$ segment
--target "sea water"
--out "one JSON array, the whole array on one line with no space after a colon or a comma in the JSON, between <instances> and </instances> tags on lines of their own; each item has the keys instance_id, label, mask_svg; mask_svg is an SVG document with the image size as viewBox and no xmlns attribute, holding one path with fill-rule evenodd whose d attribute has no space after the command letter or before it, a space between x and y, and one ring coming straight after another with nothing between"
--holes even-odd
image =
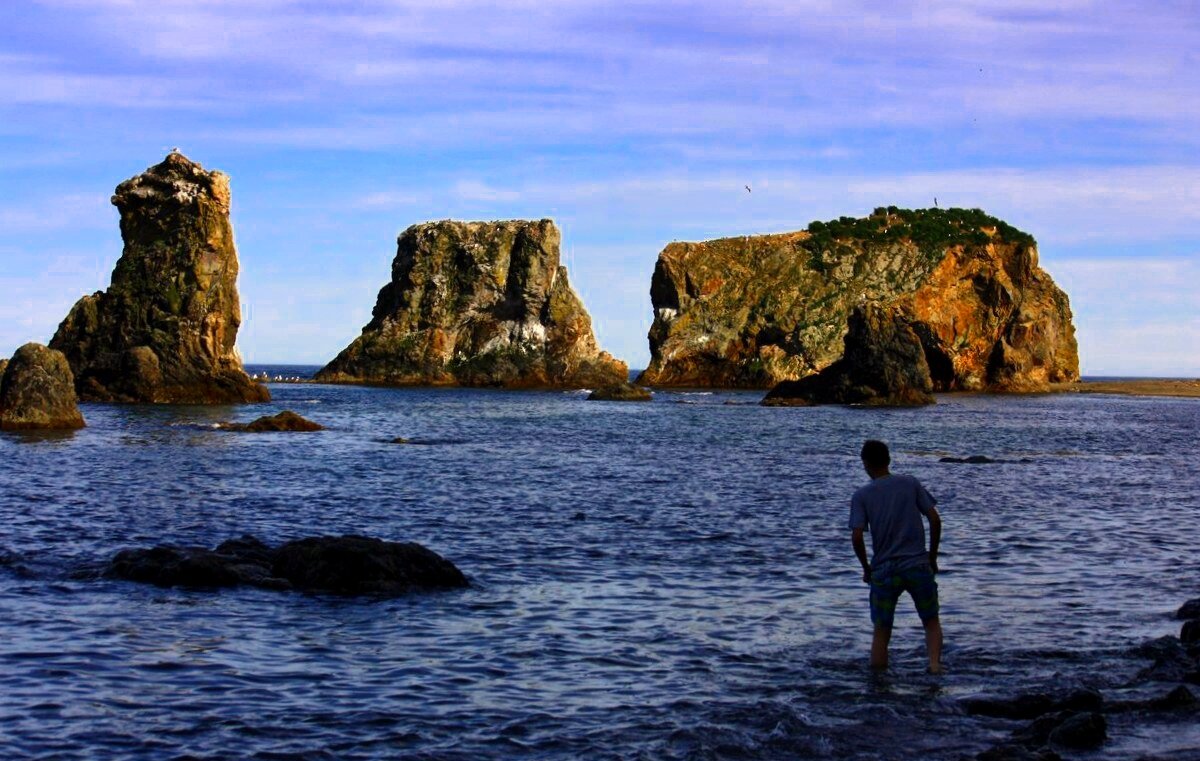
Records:
<instances>
[{"instance_id":1,"label":"sea water","mask_svg":"<svg viewBox=\"0 0 1200 761\"><path fill-rule=\"evenodd\" d=\"M757 392L658 392L651 404L588 402L584 393L275 384L270 405L217 407L82 405L89 428L73 434L0 435L0 747L5 758L416 758L959 758L1005 738L1016 724L965 715L961 699L1056 685L1118 689L1147 664L1136 646L1178 629L1171 615L1183 600L1200 594L1200 484L1196 456L1200 401L1083 395L1027 396L943 395L935 407L901 410L762 408ZM96 567L122 548L167 543L209 546L248 532L272 544L309 535L353 533L420 542L455 562L472 579L470 589L387 600L345 599L254 589L164 589L96 577ZM918 476L938 500L945 526L939 580L947 648L944 677L925 675L920 625L906 598L900 602L889 675L873 677L866 664L871 631L866 594L847 530L849 494L866 479L856 454L865 437L890 443L896 470ZM1115 721L1106 758L1179 750L1200 737ZM329 428L313 434L239 434L213 427L289 408ZM986 465L941 464L940 457L978 454L1007 461Z\"/></svg>"}]
</instances>

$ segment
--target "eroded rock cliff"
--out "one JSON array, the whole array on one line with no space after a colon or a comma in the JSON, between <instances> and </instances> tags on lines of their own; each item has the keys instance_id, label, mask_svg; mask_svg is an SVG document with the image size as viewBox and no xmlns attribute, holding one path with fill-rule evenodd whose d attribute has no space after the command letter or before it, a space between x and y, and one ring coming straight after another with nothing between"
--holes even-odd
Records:
<instances>
[{"instance_id":1,"label":"eroded rock cliff","mask_svg":"<svg viewBox=\"0 0 1200 761\"><path fill-rule=\"evenodd\" d=\"M241 316L236 282L239 268L230 219L229 177L218 171L209 172L175 151L157 165L117 186L112 202L119 210L124 249L114 269L109 290L82 297L62 322L49 346L64 353L74 372L78 394L84 400L167 403L226 403L268 401L270 392L247 376L234 346Z\"/></svg>"},{"instance_id":2,"label":"eroded rock cliff","mask_svg":"<svg viewBox=\"0 0 1200 761\"><path fill-rule=\"evenodd\" d=\"M596 387L627 381L627 366L598 348L588 314L569 284L566 268L559 264L560 233L551 220L472 223L445 221L414 225L400 234L390 282L380 290L371 320L360 336L315 376L323 382L358 382L403 385L446 385L565 388Z\"/></svg>"},{"instance_id":3,"label":"eroded rock cliff","mask_svg":"<svg viewBox=\"0 0 1200 761\"><path fill-rule=\"evenodd\" d=\"M817 373L797 380L781 382L768 393L762 404L769 406L807 406L821 404L857 404L894 407L934 404L930 371L920 339L910 324L911 318L898 307L884 307L873 303L854 307L850 313L842 357Z\"/></svg>"},{"instance_id":4,"label":"eroded rock cliff","mask_svg":"<svg viewBox=\"0 0 1200 761\"><path fill-rule=\"evenodd\" d=\"M650 288L655 318L649 334L652 361L638 381L651 386L704 386L766 388L815 373L841 358L848 316L854 306L871 302L902 309L922 344L935 390L1037 391L1078 378L1078 355L1068 298L1039 266L1034 238L978 210L948 209L903 210L888 206L863 219L844 217L828 223L813 222L806 231L667 245L659 257Z\"/></svg>"}]
</instances>

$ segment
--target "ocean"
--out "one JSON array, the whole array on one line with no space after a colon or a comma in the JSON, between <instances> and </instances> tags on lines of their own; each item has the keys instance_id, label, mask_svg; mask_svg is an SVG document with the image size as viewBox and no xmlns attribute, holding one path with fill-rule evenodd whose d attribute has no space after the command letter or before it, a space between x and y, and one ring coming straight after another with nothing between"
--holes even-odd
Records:
<instances>
[{"instance_id":1,"label":"ocean","mask_svg":"<svg viewBox=\"0 0 1200 761\"><path fill-rule=\"evenodd\" d=\"M762 408L760 392L659 392L649 404L588 402L585 393L274 384L269 405L233 407L82 406L89 428L73 434L0 434L0 746L6 759L262 759L786 759L953 759L973 755L1010 735L1016 722L967 715L962 701L1047 687L1090 686L1118 696L1147 663L1141 644L1178 630L1175 608L1200 592L1200 487L1196 454L1200 404L1194 400L1065 394L1032 396L944 395L924 409ZM344 599L256 589L170 590L99 578L95 569L121 548L167 543L210 546L247 532L271 543L312 535L352 533L420 542L455 562L473 582L470 589L390 600ZM866 596L847 530L849 495L865 479L856 452L866 437L892 445L895 471L915 474L938 500L945 527L940 575L946 675L926 675L920 625L906 597L900 604L888 675L873 675L866 665L871 632ZM1104 759L1176 754L1200 747L1196 721L1111 718ZM212 427L289 408L329 428L312 434L241 434ZM940 457L979 454L1006 461L985 465L941 463ZM314 368L248 367L274 376L309 375Z\"/></svg>"}]
</instances>

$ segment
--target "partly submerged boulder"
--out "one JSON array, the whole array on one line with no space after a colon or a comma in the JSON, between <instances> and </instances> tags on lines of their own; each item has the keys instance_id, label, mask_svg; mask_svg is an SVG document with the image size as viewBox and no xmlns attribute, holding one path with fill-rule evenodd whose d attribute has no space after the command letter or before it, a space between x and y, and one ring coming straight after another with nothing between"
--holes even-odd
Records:
<instances>
[{"instance_id":1,"label":"partly submerged boulder","mask_svg":"<svg viewBox=\"0 0 1200 761\"><path fill-rule=\"evenodd\" d=\"M71 368L62 353L35 343L29 343L19 348L0 374L0 430L64 429L69 430L82 428L86 425L78 407Z\"/></svg>"},{"instance_id":2,"label":"partly submerged boulder","mask_svg":"<svg viewBox=\"0 0 1200 761\"><path fill-rule=\"evenodd\" d=\"M119 208L124 250L114 269L108 290L81 298L60 325L49 346L63 352L72 367L79 396L85 400L166 403L231 403L268 401L269 391L246 375L234 345L242 314L236 284L239 266L230 219L229 177L218 171L209 172L175 151L157 165L118 185L111 202Z\"/></svg>"},{"instance_id":3,"label":"partly submerged boulder","mask_svg":"<svg viewBox=\"0 0 1200 761\"><path fill-rule=\"evenodd\" d=\"M874 301L902 306L922 344L935 390L1036 391L1079 378L1078 355L1068 298L1038 265L1035 240L1026 234L978 210L947 209L906 210L880 207L869 218L814 222L805 231L668 245L660 254L650 286L655 319L649 333L651 362L638 381L649 386L768 388L818 372L840 358L849 312L860 303Z\"/></svg>"},{"instance_id":4,"label":"partly submerged boulder","mask_svg":"<svg viewBox=\"0 0 1200 761\"><path fill-rule=\"evenodd\" d=\"M613 401L625 401L644 402L651 401L653 396L651 391L641 386L626 382L627 383L609 385L597 389L589 393L588 400Z\"/></svg>"},{"instance_id":5,"label":"partly submerged boulder","mask_svg":"<svg viewBox=\"0 0 1200 761\"><path fill-rule=\"evenodd\" d=\"M309 420L289 410L285 410L273 416L263 416L249 423L244 424L234 423L224 423L217 426L223 430L258 433L263 432L310 432L324 430L324 426Z\"/></svg>"},{"instance_id":6,"label":"partly submerged boulder","mask_svg":"<svg viewBox=\"0 0 1200 761\"><path fill-rule=\"evenodd\" d=\"M910 326L905 314L897 307L887 308L872 304L855 307L849 317L842 358L818 373L793 381L784 381L769 392L762 403L769 406L805 406L823 404L863 404L873 406L918 406L934 403L929 367L919 338Z\"/></svg>"},{"instance_id":7,"label":"partly submerged boulder","mask_svg":"<svg viewBox=\"0 0 1200 761\"><path fill-rule=\"evenodd\" d=\"M453 563L419 544L390 542L362 536L348 535L336 537L313 537L290 542L273 549L250 535L227 541L213 550L165 546L121 551L109 562L105 576L168 587L221 588L241 585L344 595L396 596L415 591L463 588L469 585L468 580Z\"/></svg>"},{"instance_id":8,"label":"partly submerged boulder","mask_svg":"<svg viewBox=\"0 0 1200 761\"><path fill-rule=\"evenodd\" d=\"M627 379L627 366L598 348L587 311L569 284L566 268L560 265L560 232L551 220L472 223L445 221L414 225L400 234L390 282L380 290L371 321L361 335L315 376L318 381L404 385L442 385L583 388L619 383Z\"/></svg>"}]
</instances>

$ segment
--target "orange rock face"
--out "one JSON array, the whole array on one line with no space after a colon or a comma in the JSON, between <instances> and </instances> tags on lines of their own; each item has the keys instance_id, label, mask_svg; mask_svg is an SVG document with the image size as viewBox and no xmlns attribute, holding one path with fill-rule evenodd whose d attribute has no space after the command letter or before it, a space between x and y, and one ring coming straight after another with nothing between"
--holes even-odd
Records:
<instances>
[{"instance_id":1,"label":"orange rock face","mask_svg":"<svg viewBox=\"0 0 1200 761\"><path fill-rule=\"evenodd\" d=\"M814 374L841 358L848 316L854 307L873 303L901 310L922 342L934 390L1044 391L1052 384L1078 379L1078 355L1068 298L1038 265L1036 244L1030 236L977 210L950 209L904 210L888 207L862 219L843 218L793 233L671 244L660 255L650 290L656 317L649 333L652 361L638 381L651 386L739 387L765 388Z\"/></svg>"}]
</instances>

